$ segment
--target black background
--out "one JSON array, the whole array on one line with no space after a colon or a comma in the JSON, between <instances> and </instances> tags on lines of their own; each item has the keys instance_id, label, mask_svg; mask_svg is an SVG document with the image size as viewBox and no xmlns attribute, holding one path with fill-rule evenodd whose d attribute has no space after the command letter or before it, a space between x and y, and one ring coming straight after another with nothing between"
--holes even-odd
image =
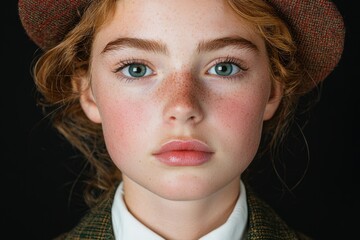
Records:
<instances>
[{"instance_id":1,"label":"black background","mask_svg":"<svg viewBox=\"0 0 360 240\"><path fill-rule=\"evenodd\" d=\"M83 162L76 152L53 130L36 105L34 86L30 73L30 65L32 60L38 53L37 47L26 36L17 15L17 1L5 1L1 18L1 114L1 175L2 179L1 198L1 233L10 235L9 239L49 239L74 226L86 209L80 194L81 184L73 184L82 168ZM326 80L321 92L321 100L307 116L309 120L304 130L309 148L310 158L308 170L298 187L293 190L292 194L280 191L280 183L271 170L263 171L255 181L260 195L268 201L289 224L317 239L354 239L358 232L359 218L358 176L360 156L359 125L359 108L360 55L359 46L360 42L356 1L344 0L337 0L336 3L344 17L347 28L345 48L343 56L337 68ZM306 157L304 141L296 137L289 139L288 150L282 155L287 164L287 182L291 185L300 178L305 167ZM295 127L293 133L299 136L299 132Z\"/></svg>"}]
</instances>

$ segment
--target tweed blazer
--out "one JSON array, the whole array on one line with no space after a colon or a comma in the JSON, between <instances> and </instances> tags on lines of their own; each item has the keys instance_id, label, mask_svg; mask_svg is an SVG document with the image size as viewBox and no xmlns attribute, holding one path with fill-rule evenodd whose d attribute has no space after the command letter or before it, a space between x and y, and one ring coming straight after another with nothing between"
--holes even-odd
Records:
<instances>
[{"instance_id":1,"label":"tweed blazer","mask_svg":"<svg viewBox=\"0 0 360 240\"><path fill-rule=\"evenodd\" d=\"M307 240L312 240L308 236L296 231L286 224L276 212L271 207L256 196L256 194L247 187L248 219L247 240ZM70 231L59 236L54 240L89 240L100 239L115 240L112 224L111 213L113 198L104 201L97 206L91 209L81 220L79 224Z\"/></svg>"}]
</instances>

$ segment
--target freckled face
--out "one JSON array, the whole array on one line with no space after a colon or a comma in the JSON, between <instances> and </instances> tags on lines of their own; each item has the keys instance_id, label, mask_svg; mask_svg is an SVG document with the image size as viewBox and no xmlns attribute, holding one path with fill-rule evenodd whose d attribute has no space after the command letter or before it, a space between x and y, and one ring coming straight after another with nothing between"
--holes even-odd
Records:
<instances>
[{"instance_id":1,"label":"freckled face","mask_svg":"<svg viewBox=\"0 0 360 240\"><path fill-rule=\"evenodd\" d=\"M279 102L271 98L271 85L268 68L268 59L263 41L224 1L212 0L188 1L132 0L118 1L115 17L99 31L95 38L91 63L92 91L84 95L81 102L85 112L91 120L102 124L108 150L113 161L123 173L125 187L134 191L148 191L163 198L181 200L200 199L205 198L238 181L241 174L251 162L256 153L260 139L263 121L270 118L276 109ZM181 140L201 142L206 145L211 156L204 163L187 166L171 166L160 161L154 154L160 150L162 145L173 140Z\"/></svg>"}]
</instances>

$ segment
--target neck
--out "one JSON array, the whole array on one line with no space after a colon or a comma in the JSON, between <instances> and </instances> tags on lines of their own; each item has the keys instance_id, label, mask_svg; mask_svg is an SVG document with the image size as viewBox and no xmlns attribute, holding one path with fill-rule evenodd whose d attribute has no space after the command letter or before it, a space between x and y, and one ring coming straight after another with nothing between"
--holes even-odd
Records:
<instances>
[{"instance_id":1,"label":"neck","mask_svg":"<svg viewBox=\"0 0 360 240\"><path fill-rule=\"evenodd\" d=\"M124 177L124 190L126 193L124 197L127 207L132 214L137 219L150 229L166 239L198 239L225 223L232 212L239 195L240 183L239 179L234 180L221 190L209 196L200 199L184 201L176 201L163 198L147 190L128 179Z\"/></svg>"}]
</instances>

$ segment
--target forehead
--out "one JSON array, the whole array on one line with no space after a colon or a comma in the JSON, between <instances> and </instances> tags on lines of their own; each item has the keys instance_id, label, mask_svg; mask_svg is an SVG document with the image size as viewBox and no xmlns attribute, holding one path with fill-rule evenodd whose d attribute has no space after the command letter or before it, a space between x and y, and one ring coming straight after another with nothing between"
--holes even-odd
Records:
<instances>
[{"instance_id":1,"label":"forehead","mask_svg":"<svg viewBox=\"0 0 360 240\"><path fill-rule=\"evenodd\" d=\"M263 41L255 31L254 27L239 16L234 11L225 0L183 0L179 1L171 0L164 1L160 0L121 0L116 2L116 8L114 16L101 27L95 37L95 43L104 47L108 41L121 37L126 37L158 40L166 42L176 42L180 40L187 44L191 40L204 40L232 36L240 36L252 42L256 45L261 45Z\"/></svg>"}]
</instances>

